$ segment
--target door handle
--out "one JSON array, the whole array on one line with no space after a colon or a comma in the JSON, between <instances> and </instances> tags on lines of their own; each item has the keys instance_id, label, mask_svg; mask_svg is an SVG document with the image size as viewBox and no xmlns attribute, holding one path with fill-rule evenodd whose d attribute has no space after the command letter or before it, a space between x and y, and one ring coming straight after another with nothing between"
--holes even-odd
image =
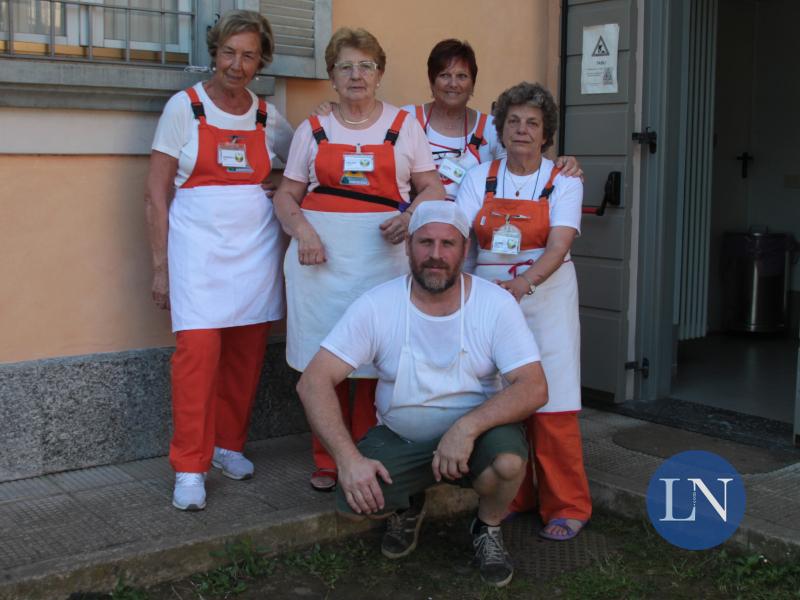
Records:
<instances>
[{"instance_id":1,"label":"door handle","mask_svg":"<svg viewBox=\"0 0 800 600\"><path fill-rule=\"evenodd\" d=\"M597 216L603 216L607 205L620 206L621 202L621 171L612 171L609 174L605 184L603 199L599 207L582 207L582 214L593 214Z\"/></svg>"}]
</instances>

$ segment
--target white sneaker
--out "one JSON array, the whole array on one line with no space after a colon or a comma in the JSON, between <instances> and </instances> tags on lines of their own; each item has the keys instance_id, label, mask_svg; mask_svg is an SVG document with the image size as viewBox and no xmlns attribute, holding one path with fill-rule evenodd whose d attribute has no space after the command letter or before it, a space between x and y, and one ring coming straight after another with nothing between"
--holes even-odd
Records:
<instances>
[{"instance_id":1,"label":"white sneaker","mask_svg":"<svg viewBox=\"0 0 800 600\"><path fill-rule=\"evenodd\" d=\"M177 472L173 496L173 506L181 510L190 511L198 511L204 509L206 505L206 494L204 485L205 479L205 473Z\"/></svg>"},{"instance_id":2,"label":"white sneaker","mask_svg":"<svg viewBox=\"0 0 800 600\"><path fill-rule=\"evenodd\" d=\"M226 449L215 447L212 461L212 465L217 468L221 468L223 475L235 480L243 480L252 478L254 471L254 466L252 462L245 457L242 453Z\"/></svg>"}]
</instances>

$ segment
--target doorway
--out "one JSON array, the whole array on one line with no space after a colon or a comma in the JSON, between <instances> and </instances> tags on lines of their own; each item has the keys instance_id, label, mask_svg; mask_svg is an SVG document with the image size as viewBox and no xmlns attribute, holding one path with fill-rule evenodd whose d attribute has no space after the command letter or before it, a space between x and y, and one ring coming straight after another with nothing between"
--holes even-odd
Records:
<instances>
[{"instance_id":1,"label":"doorway","mask_svg":"<svg viewBox=\"0 0 800 600\"><path fill-rule=\"evenodd\" d=\"M682 105L684 134L682 156L701 163L664 162L664 174L675 175L680 182L677 203L672 356L669 382L657 396L727 410L784 424L791 437L792 424L800 418L797 413L798 331L797 316L800 305L800 268L790 264L791 285L786 296L786 319L774 314L760 315L762 321L753 323L753 318L733 318L744 304L755 302L756 294L747 286L760 276L755 265L765 257L752 247L750 233L788 234L784 240L800 239L800 153L795 145L800 136L800 123L796 108L800 102L800 84L787 74L793 56L800 52L800 38L791 29L800 17L800 4L791 0L712 0L704 3L714 7L716 13L704 39L715 38L713 60L707 61L713 77L714 103L693 102L691 83ZM713 126L705 137L692 130L692 125L701 122L710 105L712 113L705 116ZM705 188L689 190L698 172L705 173ZM703 61L689 51L689 61ZM760 289L774 296L784 291ZM676 38L678 43L691 44L691 40ZM697 149L705 142L707 153ZM771 298L776 311L781 305Z\"/></svg>"}]
</instances>

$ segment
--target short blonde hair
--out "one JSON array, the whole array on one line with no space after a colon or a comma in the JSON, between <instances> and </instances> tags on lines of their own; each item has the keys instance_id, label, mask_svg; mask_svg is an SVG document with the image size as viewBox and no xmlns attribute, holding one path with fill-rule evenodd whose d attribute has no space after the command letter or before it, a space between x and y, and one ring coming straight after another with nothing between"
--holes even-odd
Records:
<instances>
[{"instance_id":1,"label":"short blonde hair","mask_svg":"<svg viewBox=\"0 0 800 600\"><path fill-rule=\"evenodd\" d=\"M378 70L384 73L386 64L386 56L384 51L375 36L363 28L354 29L343 27L335 32L331 38L326 48L325 55L326 66L328 74L330 75L341 51L345 48L354 48L371 55L378 65Z\"/></svg>"},{"instance_id":2,"label":"short blonde hair","mask_svg":"<svg viewBox=\"0 0 800 600\"><path fill-rule=\"evenodd\" d=\"M215 62L218 48L233 35L246 32L253 32L259 34L261 45L261 58L259 68L261 70L272 62L274 50L274 38L271 26L268 20L258 12L242 10L232 10L223 15L208 32L207 37L208 50L213 62Z\"/></svg>"}]
</instances>

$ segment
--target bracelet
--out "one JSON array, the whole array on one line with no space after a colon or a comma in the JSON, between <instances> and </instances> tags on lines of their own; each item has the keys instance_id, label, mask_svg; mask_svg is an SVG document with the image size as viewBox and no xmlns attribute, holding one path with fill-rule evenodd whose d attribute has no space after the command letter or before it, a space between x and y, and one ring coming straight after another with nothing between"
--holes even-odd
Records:
<instances>
[{"instance_id":1,"label":"bracelet","mask_svg":"<svg viewBox=\"0 0 800 600\"><path fill-rule=\"evenodd\" d=\"M528 282L529 289L526 293L526 295L533 295L537 287L534 283L533 283L526 277L525 277L524 273L519 274L527 284Z\"/></svg>"}]
</instances>

